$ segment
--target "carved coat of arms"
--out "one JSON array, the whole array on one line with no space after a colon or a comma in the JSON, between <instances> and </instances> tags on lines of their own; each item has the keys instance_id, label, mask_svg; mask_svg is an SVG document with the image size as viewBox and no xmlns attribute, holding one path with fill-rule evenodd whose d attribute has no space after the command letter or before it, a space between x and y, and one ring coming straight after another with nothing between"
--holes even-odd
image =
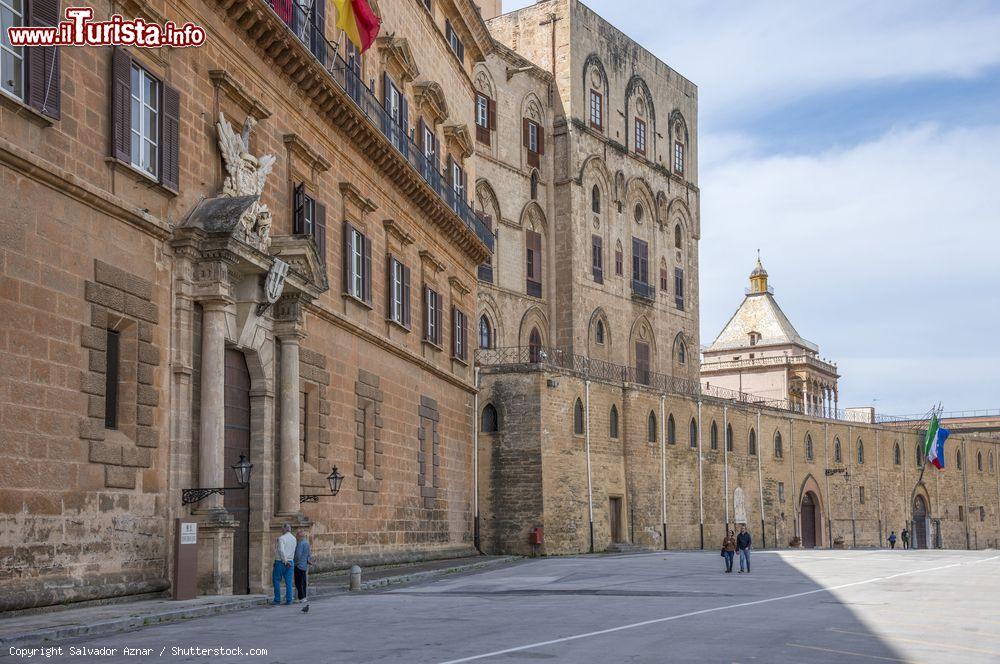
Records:
<instances>
[{"instance_id":1,"label":"carved coat of arms","mask_svg":"<svg viewBox=\"0 0 1000 664\"><path fill-rule=\"evenodd\" d=\"M218 124L218 141L228 175L225 180L222 195L233 197L253 195L259 196L262 194L266 178L271 171L276 158L271 155L253 156L249 150L249 138L256 121L253 117L248 116L243 126L242 133L238 135L221 111ZM243 213L241 221L248 239L257 245L260 250L266 251L270 244L271 213L267 206L257 201Z\"/></svg>"}]
</instances>

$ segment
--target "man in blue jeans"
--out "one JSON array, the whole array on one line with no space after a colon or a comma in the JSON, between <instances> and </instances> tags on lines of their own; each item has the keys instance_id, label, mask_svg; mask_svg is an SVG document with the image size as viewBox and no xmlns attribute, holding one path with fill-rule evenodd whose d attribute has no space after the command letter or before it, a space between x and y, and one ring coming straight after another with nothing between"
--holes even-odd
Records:
<instances>
[{"instance_id":1,"label":"man in blue jeans","mask_svg":"<svg viewBox=\"0 0 1000 664\"><path fill-rule=\"evenodd\" d=\"M741 524L739 533L736 544L739 555L740 569L740 573L744 573L744 564L746 573L750 573L750 551L752 540L750 534L746 531L746 526Z\"/></svg>"},{"instance_id":2,"label":"man in blue jeans","mask_svg":"<svg viewBox=\"0 0 1000 664\"><path fill-rule=\"evenodd\" d=\"M272 578L274 593L274 598L272 604L277 605L281 604L281 584L284 580L285 588L285 605L292 603L294 568L293 562L296 548L296 540L290 524L285 523L283 527L283 534L276 539Z\"/></svg>"}]
</instances>

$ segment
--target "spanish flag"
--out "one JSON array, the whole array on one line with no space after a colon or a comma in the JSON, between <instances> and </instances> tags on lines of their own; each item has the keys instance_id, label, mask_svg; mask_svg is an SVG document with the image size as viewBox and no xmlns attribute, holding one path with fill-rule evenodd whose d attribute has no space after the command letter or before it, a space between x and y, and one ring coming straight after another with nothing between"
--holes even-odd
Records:
<instances>
[{"instance_id":1,"label":"spanish flag","mask_svg":"<svg viewBox=\"0 0 1000 664\"><path fill-rule=\"evenodd\" d=\"M337 27L343 30L350 41L363 53L369 48L374 41L380 29L381 20L371 9L367 0L334 0L337 12Z\"/></svg>"}]
</instances>

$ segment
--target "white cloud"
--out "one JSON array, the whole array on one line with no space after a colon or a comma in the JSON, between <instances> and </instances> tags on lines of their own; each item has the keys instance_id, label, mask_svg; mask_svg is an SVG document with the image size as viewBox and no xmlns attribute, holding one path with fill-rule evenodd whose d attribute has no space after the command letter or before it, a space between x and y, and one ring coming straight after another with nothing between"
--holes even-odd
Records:
<instances>
[{"instance_id":1,"label":"white cloud","mask_svg":"<svg viewBox=\"0 0 1000 664\"><path fill-rule=\"evenodd\" d=\"M944 130L933 125L891 132L872 142L813 155L750 157L719 161L702 172L701 313L703 340L711 341L738 304L758 246L780 302L800 333L819 344L824 356L855 358L842 365L842 402L863 403L880 394L884 398L894 391L929 394L939 389L937 400L953 399L952 407L983 407L1000 402L1000 379L997 374L969 368L1000 365L996 331L1000 326L1000 186L1000 125L988 127ZM917 408L897 400L892 407ZM883 365L861 357L895 362ZM916 367L914 371L899 371L900 366Z\"/></svg>"}]
</instances>

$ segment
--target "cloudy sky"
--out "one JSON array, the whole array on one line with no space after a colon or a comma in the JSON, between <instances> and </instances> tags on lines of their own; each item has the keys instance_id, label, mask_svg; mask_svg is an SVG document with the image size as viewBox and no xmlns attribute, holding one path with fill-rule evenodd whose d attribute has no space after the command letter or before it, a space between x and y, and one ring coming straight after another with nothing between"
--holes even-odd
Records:
<instances>
[{"instance_id":1,"label":"cloudy sky","mask_svg":"<svg viewBox=\"0 0 1000 664\"><path fill-rule=\"evenodd\" d=\"M590 0L586 3L699 86L702 213L701 270L701 342L710 344L740 302L758 247L780 304L802 335L820 345L822 355L839 363L841 406L870 405L887 414L922 413L939 400L947 410L1000 408L1000 2L865 1ZM504 0L505 11L531 2Z\"/></svg>"}]
</instances>

